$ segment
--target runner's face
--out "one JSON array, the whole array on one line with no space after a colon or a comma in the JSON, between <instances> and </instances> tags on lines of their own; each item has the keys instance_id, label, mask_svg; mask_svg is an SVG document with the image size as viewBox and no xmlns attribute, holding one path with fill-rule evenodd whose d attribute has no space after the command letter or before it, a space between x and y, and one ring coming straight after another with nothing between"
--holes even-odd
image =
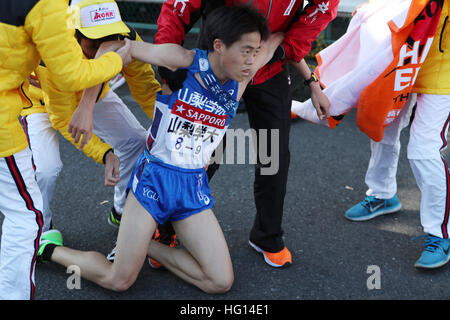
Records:
<instances>
[{"instance_id":1,"label":"runner's face","mask_svg":"<svg viewBox=\"0 0 450 320\"><path fill-rule=\"evenodd\" d=\"M221 66L225 75L229 78L239 82L243 81L249 75L251 66L254 64L256 56L259 51L261 43L260 32L244 33L240 39L228 47L224 46L223 52L221 55Z\"/></svg>"}]
</instances>

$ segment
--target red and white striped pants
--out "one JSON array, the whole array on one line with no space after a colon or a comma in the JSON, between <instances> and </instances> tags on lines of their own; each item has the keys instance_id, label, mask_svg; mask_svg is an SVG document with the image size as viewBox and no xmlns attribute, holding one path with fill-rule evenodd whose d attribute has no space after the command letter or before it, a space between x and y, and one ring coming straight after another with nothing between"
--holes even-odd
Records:
<instances>
[{"instance_id":1,"label":"red and white striped pants","mask_svg":"<svg viewBox=\"0 0 450 320\"><path fill-rule=\"evenodd\" d=\"M35 174L32 164L32 157L30 149L26 149L8 157L0 158L0 211L5 215L2 227L0 257L0 300L9 299L20 300L33 299L35 290L34 279L35 266L43 224L42 207L42 196L36 181Z\"/></svg>"}]
</instances>

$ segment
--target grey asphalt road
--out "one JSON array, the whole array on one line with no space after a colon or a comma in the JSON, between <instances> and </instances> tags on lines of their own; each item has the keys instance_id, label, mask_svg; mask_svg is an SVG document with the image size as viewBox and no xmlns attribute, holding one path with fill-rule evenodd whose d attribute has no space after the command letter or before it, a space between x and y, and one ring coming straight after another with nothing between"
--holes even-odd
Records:
<instances>
[{"instance_id":1,"label":"grey asphalt road","mask_svg":"<svg viewBox=\"0 0 450 320\"><path fill-rule=\"evenodd\" d=\"M252 189L254 169L250 164L223 165L211 182L211 189L216 202L213 209L221 225L228 243L234 267L235 281L231 291L223 295L208 295L179 279L166 270L154 270L145 264L136 282L128 291L121 293L111 292L82 279L80 289L68 289L67 281L71 275L62 267L52 263L38 265L36 269L37 299L128 300L134 299L169 300L187 299L195 300L371 300L450 299L450 266L426 272L416 270L413 265L421 253L423 241L411 239L422 234L419 217L420 195L406 157L409 128L405 129L401 138L403 146L398 171L398 195L403 205L401 212L381 217L371 221L357 223L346 220L343 215L346 209L363 199L366 189L364 177L369 157L369 140L355 125L355 112L350 112L338 128L332 130L300 120L292 124L290 145L292 153L283 224L285 241L293 256L293 265L284 269L275 269L268 266L260 255L250 248L247 241L255 212ZM85 156L61 137L61 153L64 166L58 181L53 203L54 226L62 232L66 246L82 250L94 250L107 254L113 246L117 230L107 224L107 215L113 199L112 189L103 186L103 167ZM150 122L130 95L125 84L117 91L145 128ZM232 123L231 128L248 128L247 113L239 113ZM371 266L379 267L380 288L370 289Z\"/></svg>"}]
</instances>

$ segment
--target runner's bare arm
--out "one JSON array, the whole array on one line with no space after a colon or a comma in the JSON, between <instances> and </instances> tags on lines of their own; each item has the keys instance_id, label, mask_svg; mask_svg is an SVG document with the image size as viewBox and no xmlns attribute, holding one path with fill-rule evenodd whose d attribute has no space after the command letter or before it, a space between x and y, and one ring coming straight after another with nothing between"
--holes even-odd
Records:
<instances>
[{"instance_id":1,"label":"runner's bare arm","mask_svg":"<svg viewBox=\"0 0 450 320\"><path fill-rule=\"evenodd\" d=\"M128 39L126 39L122 41L111 41L103 42L98 49L95 58L99 58L100 57L104 54L108 52L113 51L120 55L122 59L123 63L123 67L127 66L131 61L132 60L130 48L131 41Z\"/></svg>"},{"instance_id":2,"label":"runner's bare arm","mask_svg":"<svg viewBox=\"0 0 450 320\"><path fill-rule=\"evenodd\" d=\"M134 59L151 64L165 67L173 71L180 68L184 68L189 67L193 63L195 55L195 51L186 49L176 44L167 43L158 45L145 42L132 41L131 46L131 54Z\"/></svg>"}]
</instances>

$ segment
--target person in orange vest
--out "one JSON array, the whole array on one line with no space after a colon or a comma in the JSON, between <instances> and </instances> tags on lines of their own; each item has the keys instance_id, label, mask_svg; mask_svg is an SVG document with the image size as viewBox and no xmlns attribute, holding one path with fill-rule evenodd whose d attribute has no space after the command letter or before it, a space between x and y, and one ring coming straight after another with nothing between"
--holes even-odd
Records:
<instances>
[{"instance_id":1,"label":"person in orange vest","mask_svg":"<svg viewBox=\"0 0 450 320\"><path fill-rule=\"evenodd\" d=\"M436 5L442 6L442 11L436 33L429 52L418 74L410 100L402 110L400 116L385 129L383 140L377 143L371 140L371 157L365 181L369 188L363 201L353 206L345 212L345 217L352 221L364 221L372 219L378 216L399 211L402 206L397 194L396 172L400 151L400 131L409 124L412 108L416 105L414 116L411 126L407 154L415 178L421 192L420 211L421 224L425 233L424 250L415 264L416 268L433 269L445 265L450 259L450 241L449 237L450 217L450 175L447 163L441 153L447 148L447 136L450 119L450 33L448 23L450 8L450 1L435 1Z\"/></svg>"}]
</instances>

